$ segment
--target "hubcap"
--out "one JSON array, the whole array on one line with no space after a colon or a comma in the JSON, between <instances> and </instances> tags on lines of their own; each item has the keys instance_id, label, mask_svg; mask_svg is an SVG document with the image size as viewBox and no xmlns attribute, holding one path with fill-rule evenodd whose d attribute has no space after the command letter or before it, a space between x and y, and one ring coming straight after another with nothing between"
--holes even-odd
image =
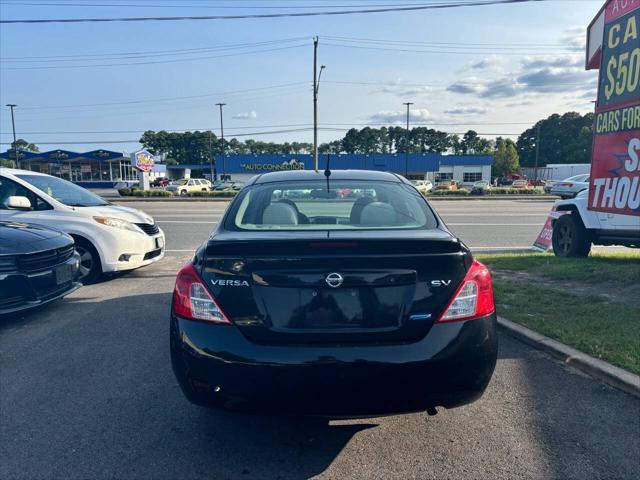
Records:
<instances>
[{"instance_id":1,"label":"hubcap","mask_svg":"<svg viewBox=\"0 0 640 480\"><path fill-rule=\"evenodd\" d=\"M89 274L93 267L93 258L90 252L86 249L80 246L76 246L76 250L80 256L80 264L79 268L80 278L84 278Z\"/></svg>"},{"instance_id":2,"label":"hubcap","mask_svg":"<svg viewBox=\"0 0 640 480\"><path fill-rule=\"evenodd\" d=\"M558 244L563 252L567 253L570 249L572 244L572 238L571 231L568 226L562 226L559 232L558 240Z\"/></svg>"}]
</instances>

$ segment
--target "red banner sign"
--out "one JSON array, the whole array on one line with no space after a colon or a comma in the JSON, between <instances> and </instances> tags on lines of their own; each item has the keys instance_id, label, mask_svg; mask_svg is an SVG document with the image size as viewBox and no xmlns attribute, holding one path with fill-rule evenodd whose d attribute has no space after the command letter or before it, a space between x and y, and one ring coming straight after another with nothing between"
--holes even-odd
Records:
<instances>
[{"instance_id":1,"label":"red banner sign","mask_svg":"<svg viewBox=\"0 0 640 480\"><path fill-rule=\"evenodd\" d=\"M599 78L598 99L596 110L589 196L589 210L640 216L640 0L609 0L605 8L605 20L602 57Z\"/></svg>"},{"instance_id":2,"label":"red banner sign","mask_svg":"<svg viewBox=\"0 0 640 480\"><path fill-rule=\"evenodd\" d=\"M543 228L534 243L533 248L540 251L545 252L550 248L552 243L553 225L553 221L557 219L564 214L569 213L565 211L556 211L554 206L548 216Z\"/></svg>"}]
</instances>

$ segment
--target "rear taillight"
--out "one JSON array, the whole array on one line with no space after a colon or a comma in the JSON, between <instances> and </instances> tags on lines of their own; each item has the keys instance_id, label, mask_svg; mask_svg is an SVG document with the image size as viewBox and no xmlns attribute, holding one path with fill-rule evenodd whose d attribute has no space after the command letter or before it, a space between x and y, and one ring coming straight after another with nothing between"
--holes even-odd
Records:
<instances>
[{"instance_id":1,"label":"rear taillight","mask_svg":"<svg viewBox=\"0 0 640 480\"><path fill-rule=\"evenodd\" d=\"M476 260L474 260L463 281L450 302L444 312L438 320L438 322L447 322L467 320L491 314L495 309L493 293L490 274L486 266Z\"/></svg>"},{"instance_id":2,"label":"rear taillight","mask_svg":"<svg viewBox=\"0 0 640 480\"><path fill-rule=\"evenodd\" d=\"M571 187L574 185L571 183L566 182L564 183L560 183L559 186L564 187Z\"/></svg>"},{"instance_id":3,"label":"rear taillight","mask_svg":"<svg viewBox=\"0 0 640 480\"><path fill-rule=\"evenodd\" d=\"M192 264L187 264L178 272L173 297L172 308L174 314L183 318L195 320L206 321L221 324L231 324L231 323L214 300L213 296L209 291L196 271Z\"/></svg>"}]
</instances>

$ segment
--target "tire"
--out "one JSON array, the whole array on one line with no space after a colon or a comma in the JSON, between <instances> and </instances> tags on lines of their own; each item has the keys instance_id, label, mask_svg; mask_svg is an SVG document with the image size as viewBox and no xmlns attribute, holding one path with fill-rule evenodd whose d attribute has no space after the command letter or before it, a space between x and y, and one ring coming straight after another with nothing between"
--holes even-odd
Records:
<instances>
[{"instance_id":1,"label":"tire","mask_svg":"<svg viewBox=\"0 0 640 480\"><path fill-rule=\"evenodd\" d=\"M88 241L82 238L74 237L76 250L80 256L80 275L79 280L84 284L89 284L97 282L102 276L102 268L99 254L93 245Z\"/></svg>"},{"instance_id":2,"label":"tire","mask_svg":"<svg viewBox=\"0 0 640 480\"><path fill-rule=\"evenodd\" d=\"M186 197L187 195L187 191L185 190L181 190L179 195L182 197Z\"/></svg>"},{"instance_id":3,"label":"tire","mask_svg":"<svg viewBox=\"0 0 640 480\"><path fill-rule=\"evenodd\" d=\"M555 255L561 257L587 257L591 248L591 239L588 232L579 218L573 214L565 214L556 221L553 228L552 239L553 250Z\"/></svg>"}]
</instances>

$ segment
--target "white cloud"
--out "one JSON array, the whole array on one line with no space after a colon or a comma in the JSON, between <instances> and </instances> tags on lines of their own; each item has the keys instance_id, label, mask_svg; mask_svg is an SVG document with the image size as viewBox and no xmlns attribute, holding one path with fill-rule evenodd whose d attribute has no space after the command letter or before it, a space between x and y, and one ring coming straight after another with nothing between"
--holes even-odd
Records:
<instances>
[{"instance_id":1,"label":"white cloud","mask_svg":"<svg viewBox=\"0 0 640 480\"><path fill-rule=\"evenodd\" d=\"M432 87L425 85L402 85L399 80L398 82L392 82L377 89L372 91L371 94L376 94L380 93L387 94L392 94L400 97L415 96L431 93L434 89Z\"/></svg>"},{"instance_id":2,"label":"white cloud","mask_svg":"<svg viewBox=\"0 0 640 480\"><path fill-rule=\"evenodd\" d=\"M254 110L249 112L239 113L232 116L233 119L235 119L252 120L257 118L257 114Z\"/></svg>"},{"instance_id":3,"label":"white cloud","mask_svg":"<svg viewBox=\"0 0 640 480\"><path fill-rule=\"evenodd\" d=\"M396 110L398 111L383 110L374 114L369 117L369 122L374 123L401 124L406 123L406 110ZM420 123L424 123L428 121L430 117L430 112L426 109L417 109L410 109L410 122Z\"/></svg>"},{"instance_id":4,"label":"white cloud","mask_svg":"<svg viewBox=\"0 0 640 480\"><path fill-rule=\"evenodd\" d=\"M484 107L478 106L455 106L457 107L452 107L445 110L444 113L454 115L460 115L481 114L485 114L489 112L489 109Z\"/></svg>"},{"instance_id":5,"label":"white cloud","mask_svg":"<svg viewBox=\"0 0 640 480\"><path fill-rule=\"evenodd\" d=\"M582 59L580 55L569 54L553 55L537 57L526 57L522 59L518 68L512 71L499 74L493 78L471 76L448 85L447 90L453 93L475 96L481 98L501 98L520 97L525 94L572 93L582 94L587 90L593 89L597 80L593 72L584 71Z\"/></svg>"},{"instance_id":6,"label":"white cloud","mask_svg":"<svg viewBox=\"0 0 640 480\"><path fill-rule=\"evenodd\" d=\"M483 70L498 69L503 65L504 61L503 59L497 56L493 55L471 63L469 66L470 69L477 70Z\"/></svg>"}]
</instances>

